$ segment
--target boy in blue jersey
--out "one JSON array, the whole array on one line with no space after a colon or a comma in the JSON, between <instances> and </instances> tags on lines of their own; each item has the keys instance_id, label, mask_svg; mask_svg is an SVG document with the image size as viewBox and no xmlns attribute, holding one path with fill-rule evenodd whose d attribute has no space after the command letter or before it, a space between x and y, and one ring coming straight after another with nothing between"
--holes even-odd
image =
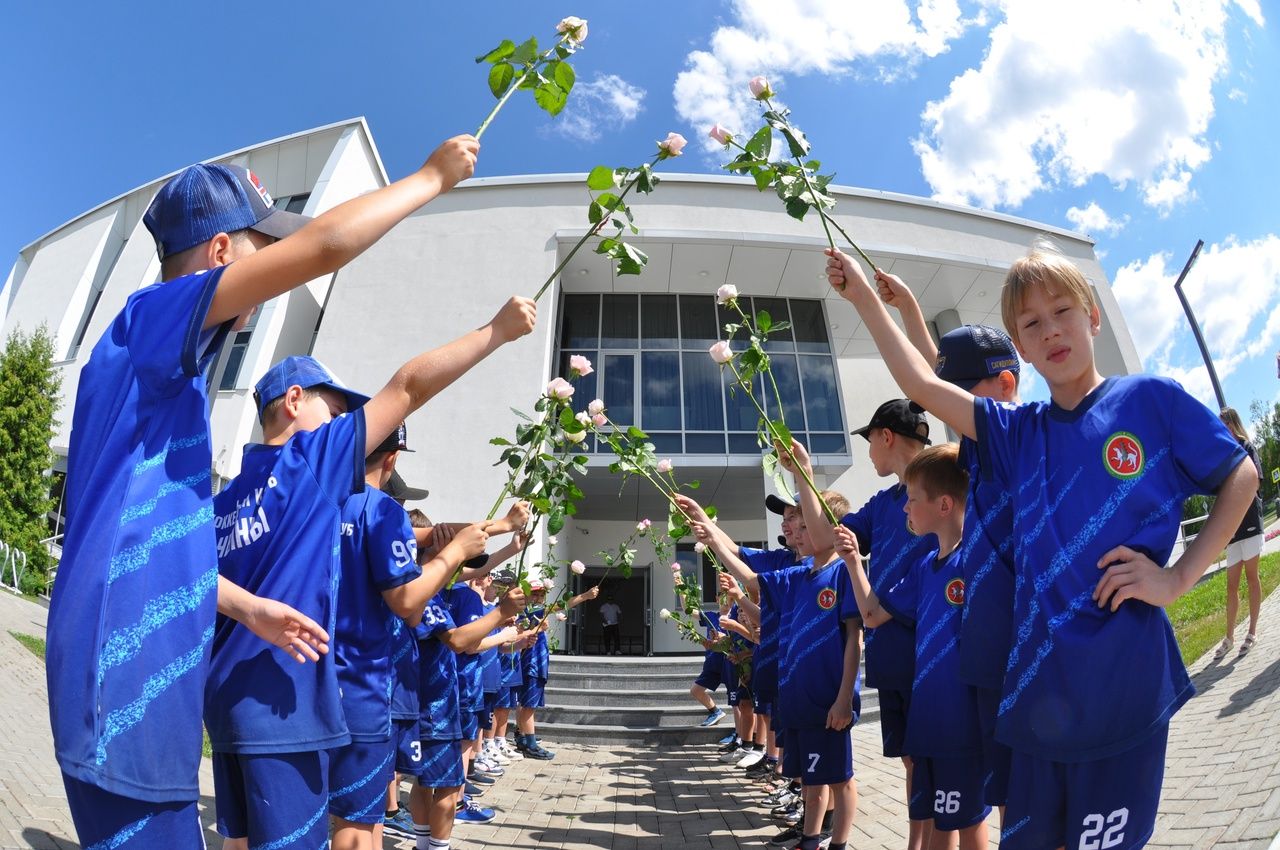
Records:
<instances>
[{"instance_id":1,"label":"boy in blue jersey","mask_svg":"<svg viewBox=\"0 0 1280 850\"><path fill-rule=\"evenodd\" d=\"M869 575L876 593L882 593L899 581L911 565L917 562L934 545L931 537L912 535L903 516L907 490L900 480L908 463L929 444L929 426L922 410L907 399L893 399L880 405L867 425L852 432L868 440L868 456L878 477L894 476L896 483L876 493L859 510L844 516L840 522L858 538L860 550L870 558ZM906 800L911 800L913 767L909 754L903 748L914 670L914 633L907 623L894 619L865 634L866 685L878 689L883 755L901 758L904 765ZM908 850L922 850L929 842L930 818L912 818L909 823Z\"/></svg>"},{"instance_id":2,"label":"boy in blue jersey","mask_svg":"<svg viewBox=\"0 0 1280 850\"><path fill-rule=\"evenodd\" d=\"M968 475L960 465L958 445L946 444L922 450L904 470L903 479L909 493L905 509L910 527L919 535L934 535L938 545L880 597L872 589L858 555L856 537L848 528L837 529L837 550L848 566L864 625L871 630L897 617L915 626L915 674L904 746L913 759L911 814L914 819L932 818L934 826L933 846L953 846L956 832L961 850L980 850L988 844L985 820L991 809L984 801L984 777L981 734L976 693L958 677L958 649L966 586L961 554L966 501L969 487Z\"/></svg>"},{"instance_id":3,"label":"boy in blue jersey","mask_svg":"<svg viewBox=\"0 0 1280 850\"><path fill-rule=\"evenodd\" d=\"M462 752L462 718L459 699L457 655L474 651L494 628L517 615L525 606L525 597L518 587L506 594L494 610L467 623L457 623L450 614L450 605L443 594L437 594L426 607L421 622L414 628L419 647L420 695L421 712L419 727L421 738L422 768L419 778L410 795L410 811L413 818L418 850L447 850L459 802L459 794L465 781ZM470 811L478 807L464 805L463 810Z\"/></svg>"},{"instance_id":4,"label":"boy in blue jersey","mask_svg":"<svg viewBox=\"0 0 1280 850\"><path fill-rule=\"evenodd\" d=\"M1194 693L1163 608L1192 586L1226 543L1257 490L1257 470L1214 415L1172 381L1141 374L1103 379L1094 362L1092 341L1101 328L1101 314L1090 287L1078 269L1053 249L1039 246L1011 266L1002 293L1002 318L1020 355L1037 369L1049 386L1051 401L1006 408L943 381L901 335L855 261L838 252L828 252L828 280L858 309L900 388L977 445L984 467L1022 501L1014 518L1015 553L1014 637L1006 668L996 736L1014 750L1002 846L1014 848L1072 846L1141 847L1152 834L1162 779L1169 718ZM1195 492L1218 494L1203 531L1170 568L1159 566L1170 557L1183 499Z\"/></svg>"},{"instance_id":5,"label":"boy in blue jersey","mask_svg":"<svg viewBox=\"0 0 1280 850\"><path fill-rule=\"evenodd\" d=\"M536 633L532 643L521 652L523 682L518 696L516 748L526 757L541 760L554 759L554 753L542 747L536 736L535 710L545 706L545 688L549 670L549 649L546 633L548 626L545 609L546 589L543 581L537 577L530 581L531 593L530 605L526 615Z\"/></svg>"},{"instance_id":6,"label":"boy in blue jersey","mask_svg":"<svg viewBox=\"0 0 1280 850\"><path fill-rule=\"evenodd\" d=\"M199 165L186 169L159 190L143 218L156 240L163 282L135 292L96 345L81 374L73 418L66 487L68 521L48 632L50 714L56 752L82 845L197 846L202 836L196 807L201 740L199 718L216 611L301 659L312 657L327 638L324 629L292 608L249 594L217 575L212 506L207 374L229 332L259 304L346 264L410 212L472 173L479 144L467 136L446 142L413 177L335 208L313 221L277 209L258 177L238 166Z\"/></svg>"},{"instance_id":7,"label":"boy in blue jersey","mask_svg":"<svg viewBox=\"0 0 1280 850\"><path fill-rule=\"evenodd\" d=\"M708 711L707 717L698 724L704 728L718 723L725 715L716 703L712 693L717 690L724 681L724 672L721 653L712 646L726 637L719 629L720 617L729 613L729 603L726 596L721 595L721 604L718 612L701 612L704 635L703 645L705 650L704 660L702 669L690 688L690 695Z\"/></svg>"},{"instance_id":8,"label":"boy in blue jersey","mask_svg":"<svg viewBox=\"0 0 1280 850\"><path fill-rule=\"evenodd\" d=\"M959 677L976 689L982 730L986 804L1000 808L1003 817L1012 751L994 738L1006 662L1012 645L1014 580L1013 551L1013 515L1018 506L1017 497L985 471L975 442L962 436L960 447L961 462L969 471L970 487L964 522L965 540L960 554L966 587L958 649ZM936 376L973 394L1006 405L1019 405L1018 388L1020 362L1011 339L1002 329L980 325L964 325L943 335L935 346L920 309L909 288L896 276L878 270L875 278L881 300L899 310L908 339L928 363L934 363Z\"/></svg>"},{"instance_id":9,"label":"boy in blue jersey","mask_svg":"<svg viewBox=\"0 0 1280 850\"><path fill-rule=\"evenodd\" d=\"M365 487L365 458L411 413L499 347L531 331L537 310L530 299L513 298L484 326L404 364L372 400L345 388L316 359L292 356L273 366L254 388L265 442L245 446L240 474L215 498L219 572L252 591L272 593L333 628L337 615L336 597L340 572L340 511L347 498ZM327 831L328 751L351 741L340 703L336 665L321 663L307 676L280 667L246 640L245 630L224 619L216 627L204 715L215 757L215 777L220 831L240 849L263 842L319 842ZM262 786L281 789L265 802L255 791ZM490 525L472 531L482 545ZM393 595L409 594L408 585L390 590Z\"/></svg>"}]
</instances>

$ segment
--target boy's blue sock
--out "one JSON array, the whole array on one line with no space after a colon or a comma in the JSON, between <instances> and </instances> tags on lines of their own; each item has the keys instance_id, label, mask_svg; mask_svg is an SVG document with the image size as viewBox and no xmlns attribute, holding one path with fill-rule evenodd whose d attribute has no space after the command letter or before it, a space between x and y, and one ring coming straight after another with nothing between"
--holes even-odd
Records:
<instances>
[{"instance_id":1,"label":"boy's blue sock","mask_svg":"<svg viewBox=\"0 0 1280 850\"><path fill-rule=\"evenodd\" d=\"M798 850L818 850L820 842L820 836L803 836L798 846Z\"/></svg>"}]
</instances>

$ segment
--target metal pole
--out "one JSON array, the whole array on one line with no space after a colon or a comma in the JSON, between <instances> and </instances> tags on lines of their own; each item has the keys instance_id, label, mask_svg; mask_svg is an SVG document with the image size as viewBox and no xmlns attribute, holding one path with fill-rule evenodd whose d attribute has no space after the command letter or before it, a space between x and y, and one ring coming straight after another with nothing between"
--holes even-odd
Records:
<instances>
[{"instance_id":1,"label":"metal pole","mask_svg":"<svg viewBox=\"0 0 1280 850\"><path fill-rule=\"evenodd\" d=\"M1198 345L1212 384L1220 409L1225 409L1227 405L1223 391L1200 327L1192 309L1181 287L1185 279L1195 262L1204 244L1202 238L1197 243L1178 278L1175 283L1174 288L1181 302Z\"/></svg>"}]
</instances>

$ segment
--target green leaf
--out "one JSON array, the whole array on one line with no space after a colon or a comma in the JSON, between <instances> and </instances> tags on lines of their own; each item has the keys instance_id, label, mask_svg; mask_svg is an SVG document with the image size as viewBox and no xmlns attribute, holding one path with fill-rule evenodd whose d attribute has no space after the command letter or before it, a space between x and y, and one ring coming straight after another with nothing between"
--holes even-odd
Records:
<instances>
[{"instance_id":1,"label":"green leaf","mask_svg":"<svg viewBox=\"0 0 1280 850\"><path fill-rule=\"evenodd\" d=\"M800 158L807 155L811 147L804 133L797 128L792 127L788 125L779 129L787 143L792 157Z\"/></svg>"},{"instance_id":2,"label":"green leaf","mask_svg":"<svg viewBox=\"0 0 1280 850\"><path fill-rule=\"evenodd\" d=\"M705 505L704 510L708 517L714 519L718 514L718 509L713 505Z\"/></svg>"},{"instance_id":3,"label":"green leaf","mask_svg":"<svg viewBox=\"0 0 1280 850\"><path fill-rule=\"evenodd\" d=\"M628 244L622 243L623 256L618 258L617 273L625 275L640 275L648 260L647 254Z\"/></svg>"},{"instance_id":4,"label":"green leaf","mask_svg":"<svg viewBox=\"0 0 1280 850\"><path fill-rule=\"evenodd\" d=\"M625 208L619 195L612 192L603 192L594 198L598 204L611 213L617 211L621 206Z\"/></svg>"},{"instance_id":5,"label":"green leaf","mask_svg":"<svg viewBox=\"0 0 1280 850\"><path fill-rule=\"evenodd\" d=\"M767 126L757 131L745 145L746 152L758 159L763 159L768 157L771 145L771 129Z\"/></svg>"},{"instance_id":6,"label":"green leaf","mask_svg":"<svg viewBox=\"0 0 1280 850\"><path fill-rule=\"evenodd\" d=\"M567 101L567 92L554 82L547 82L538 86L535 90L535 100L539 106L550 115L554 117L562 111Z\"/></svg>"},{"instance_id":7,"label":"green leaf","mask_svg":"<svg viewBox=\"0 0 1280 850\"><path fill-rule=\"evenodd\" d=\"M514 53L516 47L513 41L504 39L497 47L487 53L475 58L476 63L488 62L491 63L496 63L504 59Z\"/></svg>"},{"instance_id":8,"label":"green leaf","mask_svg":"<svg viewBox=\"0 0 1280 850\"><path fill-rule=\"evenodd\" d=\"M556 506L548 515L548 534L554 535L559 533L564 528L565 522L565 515L562 507Z\"/></svg>"},{"instance_id":9,"label":"green leaf","mask_svg":"<svg viewBox=\"0 0 1280 850\"><path fill-rule=\"evenodd\" d=\"M810 207L809 202L797 197L793 197L786 201L785 206L787 214L798 220L803 220Z\"/></svg>"},{"instance_id":10,"label":"green leaf","mask_svg":"<svg viewBox=\"0 0 1280 850\"><path fill-rule=\"evenodd\" d=\"M509 88L515 77L515 70L513 66L505 62L497 62L491 69L488 76L488 83L492 94L496 97L501 97Z\"/></svg>"},{"instance_id":11,"label":"green leaf","mask_svg":"<svg viewBox=\"0 0 1280 850\"><path fill-rule=\"evenodd\" d=\"M531 90L535 89L539 86L549 82L546 77L536 70L530 70L520 77L519 88Z\"/></svg>"},{"instance_id":12,"label":"green leaf","mask_svg":"<svg viewBox=\"0 0 1280 850\"><path fill-rule=\"evenodd\" d=\"M762 192L769 188L773 184L777 177L776 172L771 169L759 169L752 174L758 190Z\"/></svg>"},{"instance_id":13,"label":"green leaf","mask_svg":"<svg viewBox=\"0 0 1280 850\"><path fill-rule=\"evenodd\" d=\"M777 333L791 328L792 326L790 322L783 321L774 325L769 329L773 333Z\"/></svg>"},{"instance_id":14,"label":"green leaf","mask_svg":"<svg viewBox=\"0 0 1280 850\"><path fill-rule=\"evenodd\" d=\"M695 479L690 481L686 485L691 489L695 489L695 490L700 488L700 480Z\"/></svg>"},{"instance_id":15,"label":"green leaf","mask_svg":"<svg viewBox=\"0 0 1280 850\"><path fill-rule=\"evenodd\" d=\"M567 95L572 89L575 83L576 75L572 66L565 62L559 61L551 63L548 69L551 77L555 82Z\"/></svg>"},{"instance_id":16,"label":"green leaf","mask_svg":"<svg viewBox=\"0 0 1280 850\"><path fill-rule=\"evenodd\" d=\"M627 436L633 440L643 440L647 439L648 435L636 426L633 425L628 427L626 432Z\"/></svg>"},{"instance_id":17,"label":"green leaf","mask_svg":"<svg viewBox=\"0 0 1280 850\"><path fill-rule=\"evenodd\" d=\"M755 317L756 328L760 333L767 334L773 325L772 318L769 312L763 309L756 312Z\"/></svg>"},{"instance_id":18,"label":"green leaf","mask_svg":"<svg viewBox=\"0 0 1280 850\"><path fill-rule=\"evenodd\" d=\"M597 191L601 191L612 188L616 185L614 177L615 171L607 166L599 165L592 169L588 176L587 181L588 188Z\"/></svg>"},{"instance_id":19,"label":"green leaf","mask_svg":"<svg viewBox=\"0 0 1280 850\"><path fill-rule=\"evenodd\" d=\"M637 170L636 183L636 191L646 194L651 193L658 184L658 179L655 177L649 164L646 163Z\"/></svg>"},{"instance_id":20,"label":"green leaf","mask_svg":"<svg viewBox=\"0 0 1280 850\"><path fill-rule=\"evenodd\" d=\"M538 47L536 37L531 37L522 43L511 52L512 62L517 64L526 65L534 61L538 56Z\"/></svg>"},{"instance_id":21,"label":"green leaf","mask_svg":"<svg viewBox=\"0 0 1280 850\"><path fill-rule=\"evenodd\" d=\"M588 219L591 224L597 224L601 221L608 215L608 211L598 202L593 200L589 206L588 211Z\"/></svg>"},{"instance_id":22,"label":"green leaf","mask_svg":"<svg viewBox=\"0 0 1280 850\"><path fill-rule=\"evenodd\" d=\"M513 445L510 441L505 438L501 437L495 437L490 439L489 444L497 446L509 446Z\"/></svg>"}]
</instances>

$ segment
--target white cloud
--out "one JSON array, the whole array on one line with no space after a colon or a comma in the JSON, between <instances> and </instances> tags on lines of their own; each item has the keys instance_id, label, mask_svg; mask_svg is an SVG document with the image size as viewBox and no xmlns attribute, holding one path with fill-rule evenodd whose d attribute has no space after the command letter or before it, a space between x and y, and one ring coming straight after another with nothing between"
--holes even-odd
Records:
<instances>
[{"instance_id":1,"label":"white cloud","mask_svg":"<svg viewBox=\"0 0 1280 850\"><path fill-rule=\"evenodd\" d=\"M616 75L597 73L591 81L576 83L570 95L570 106L545 127L549 131L583 142L595 142L607 131L611 131L634 120L643 108L646 91L629 83Z\"/></svg>"},{"instance_id":2,"label":"white cloud","mask_svg":"<svg viewBox=\"0 0 1280 850\"><path fill-rule=\"evenodd\" d=\"M1039 0L991 0L1005 18L991 30L989 49L980 66L955 77L945 97L928 103L922 114L924 130L914 143L924 175L938 199L983 205L1016 207L1038 190L1065 185L1078 186L1099 175L1122 187L1132 181L1139 184L1145 202L1163 212L1191 196L1190 178L1212 155L1205 135L1214 110L1213 86L1228 70L1226 32L1230 0L1080 0L1074 3L1046 3ZM1235 1L1256 24L1262 20L1256 2Z\"/></svg>"},{"instance_id":3,"label":"white cloud","mask_svg":"<svg viewBox=\"0 0 1280 850\"><path fill-rule=\"evenodd\" d=\"M1182 287L1197 317L1221 381L1254 358L1271 358L1280 339L1280 236L1273 234L1245 243L1232 238L1205 248ZM1157 254L1125 266L1116 273L1112 286L1135 344L1147 370L1175 378L1206 403L1214 402L1209 380L1201 361L1173 286L1183 262L1166 254Z\"/></svg>"},{"instance_id":4,"label":"white cloud","mask_svg":"<svg viewBox=\"0 0 1280 850\"><path fill-rule=\"evenodd\" d=\"M1128 214L1118 219L1113 218L1095 202L1091 201L1086 208L1071 207L1065 212L1066 217L1077 230L1094 235L1112 235L1117 233L1125 227L1129 220Z\"/></svg>"},{"instance_id":5,"label":"white cloud","mask_svg":"<svg viewBox=\"0 0 1280 850\"><path fill-rule=\"evenodd\" d=\"M705 131L718 122L740 133L758 124L756 105L747 92L746 83L753 75L769 75L777 92L784 76L809 74L838 75L867 72L886 79L905 72L923 58L937 56L969 26L980 21L963 18L957 0L872 0L854 3L847 0L731 0L731 23L716 30L706 50L697 50L686 56L686 68L677 77L673 90L677 114L692 125L706 152L720 151L720 146L705 137Z\"/></svg>"}]
</instances>

